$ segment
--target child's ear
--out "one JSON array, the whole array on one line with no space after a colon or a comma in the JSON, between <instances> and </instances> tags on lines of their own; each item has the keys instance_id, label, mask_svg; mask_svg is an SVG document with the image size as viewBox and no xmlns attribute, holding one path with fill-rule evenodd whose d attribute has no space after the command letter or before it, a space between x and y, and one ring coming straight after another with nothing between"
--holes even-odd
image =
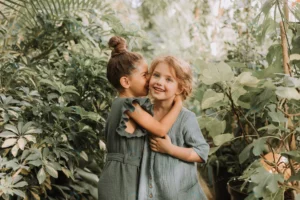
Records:
<instances>
[{"instance_id":1,"label":"child's ear","mask_svg":"<svg viewBox=\"0 0 300 200\"><path fill-rule=\"evenodd\" d=\"M120 83L123 88L128 89L130 86L130 81L128 77L126 76L122 76L120 79Z\"/></svg>"}]
</instances>

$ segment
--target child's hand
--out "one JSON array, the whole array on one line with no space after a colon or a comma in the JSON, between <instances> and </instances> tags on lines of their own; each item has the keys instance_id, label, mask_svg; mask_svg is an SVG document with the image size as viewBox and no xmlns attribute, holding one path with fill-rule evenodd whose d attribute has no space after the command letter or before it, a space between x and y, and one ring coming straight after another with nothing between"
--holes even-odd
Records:
<instances>
[{"instance_id":1,"label":"child's hand","mask_svg":"<svg viewBox=\"0 0 300 200\"><path fill-rule=\"evenodd\" d=\"M169 136L167 134L164 138L152 136L150 138L150 146L151 150L156 152L170 154L170 153L172 150L173 145Z\"/></svg>"}]
</instances>

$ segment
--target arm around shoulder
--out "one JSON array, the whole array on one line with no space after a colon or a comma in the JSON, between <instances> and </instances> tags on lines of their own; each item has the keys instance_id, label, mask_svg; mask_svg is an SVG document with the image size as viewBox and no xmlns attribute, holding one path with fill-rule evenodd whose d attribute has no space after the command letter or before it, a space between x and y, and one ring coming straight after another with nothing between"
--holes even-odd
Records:
<instances>
[{"instance_id":1,"label":"arm around shoulder","mask_svg":"<svg viewBox=\"0 0 300 200\"><path fill-rule=\"evenodd\" d=\"M182 101L178 100L180 101L175 101L175 102L172 108L166 116L164 117L159 121L153 118L154 117L147 112L140 106L138 102L134 102L133 105L135 108L132 112L128 111L126 113L138 124L142 127L156 136L162 137L166 135L173 124L176 120L182 108Z\"/></svg>"}]
</instances>

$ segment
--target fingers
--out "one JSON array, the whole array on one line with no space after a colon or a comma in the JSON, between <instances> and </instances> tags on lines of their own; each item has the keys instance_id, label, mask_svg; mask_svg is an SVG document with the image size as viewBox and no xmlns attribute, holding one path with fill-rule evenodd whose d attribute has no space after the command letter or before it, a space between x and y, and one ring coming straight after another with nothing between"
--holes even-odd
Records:
<instances>
[{"instance_id":1,"label":"fingers","mask_svg":"<svg viewBox=\"0 0 300 200\"><path fill-rule=\"evenodd\" d=\"M156 144L158 142L154 139L150 139L150 144Z\"/></svg>"},{"instance_id":2,"label":"fingers","mask_svg":"<svg viewBox=\"0 0 300 200\"><path fill-rule=\"evenodd\" d=\"M158 150L156 145L152 144L150 144L150 146L151 150L157 152Z\"/></svg>"}]
</instances>

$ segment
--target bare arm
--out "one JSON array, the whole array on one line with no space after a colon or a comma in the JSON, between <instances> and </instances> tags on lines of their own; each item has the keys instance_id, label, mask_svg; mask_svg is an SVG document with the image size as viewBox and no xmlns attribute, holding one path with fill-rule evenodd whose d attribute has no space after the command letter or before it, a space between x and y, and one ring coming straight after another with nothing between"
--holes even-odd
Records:
<instances>
[{"instance_id":1,"label":"bare arm","mask_svg":"<svg viewBox=\"0 0 300 200\"><path fill-rule=\"evenodd\" d=\"M163 117L159 122L155 119L141 107L138 103L134 103L135 109L133 112L126 112L129 117L131 118L138 124L154 135L161 137L165 136L176 120L181 110L182 106L182 101L180 96L177 96L174 101L175 102L172 108L167 115Z\"/></svg>"},{"instance_id":2,"label":"bare arm","mask_svg":"<svg viewBox=\"0 0 300 200\"><path fill-rule=\"evenodd\" d=\"M184 161L189 162L196 162L200 163L205 161L197 154L193 148L180 147L172 144L170 139L168 135L166 135L165 138L153 137L150 138L150 144L151 150L156 151L154 152L164 153Z\"/></svg>"}]
</instances>

